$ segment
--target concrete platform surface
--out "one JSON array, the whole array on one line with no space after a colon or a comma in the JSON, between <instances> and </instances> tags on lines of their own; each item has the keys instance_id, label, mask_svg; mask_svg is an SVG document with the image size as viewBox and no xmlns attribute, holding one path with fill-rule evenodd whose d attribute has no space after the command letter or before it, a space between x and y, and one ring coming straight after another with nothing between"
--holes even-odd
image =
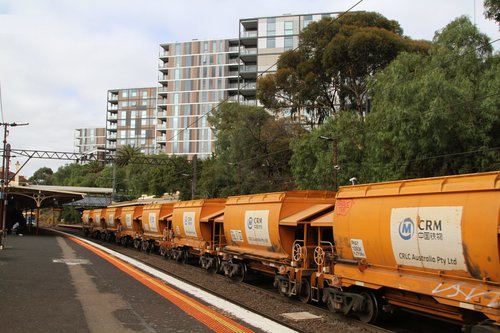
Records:
<instances>
[{"instance_id":1,"label":"concrete platform surface","mask_svg":"<svg viewBox=\"0 0 500 333\"><path fill-rule=\"evenodd\" d=\"M162 277L162 273L149 272L151 269L136 263L126 258L91 247L85 240L70 239L48 231L44 231L38 236L21 236L9 235L4 240L5 249L0 251L0 332L154 332L278 332L291 331L277 324L265 322L264 318L253 317L251 313L238 318L238 313L231 310L214 310L214 306L207 303L206 299L217 298L209 295L203 300L196 300L194 296L179 290L167 276ZM231 312L230 316L221 313Z\"/></svg>"}]
</instances>

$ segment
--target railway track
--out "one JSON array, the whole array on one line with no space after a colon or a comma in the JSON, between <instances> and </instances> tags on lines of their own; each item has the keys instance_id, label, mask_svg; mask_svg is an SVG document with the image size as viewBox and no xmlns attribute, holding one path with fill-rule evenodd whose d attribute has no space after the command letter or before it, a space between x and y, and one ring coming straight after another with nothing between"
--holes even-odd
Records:
<instances>
[{"instance_id":1,"label":"railway track","mask_svg":"<svg viewBox=\"0 0 500 333\"><path fill-rule=\"evenodd\" d=\"M171 260L166 260L161 256L138 251L132 248L125 248L114 243L110 243L99 240L91 239L96 243L133 258L204 290L217 295L217 296L279 323L300 332L309 333L354 332L390 332L407 333L442 332L446 333L461 332L460 327L429 318L403 312L390 316L377 326L363 323L344 316L332 313L323 307L309 304L304 304L296 300L281 295L271 287L272 282L257 276L250 276L249 283L237 283L221 275L209 273L197 266L181 264ZM81 232L76 228L61 227L57 229L80 236ZM293 317L297 317L305 313L314 317L314 319L294 320ZM289 318L286 314L291 314Z\"/></svg>"}]
</instances>

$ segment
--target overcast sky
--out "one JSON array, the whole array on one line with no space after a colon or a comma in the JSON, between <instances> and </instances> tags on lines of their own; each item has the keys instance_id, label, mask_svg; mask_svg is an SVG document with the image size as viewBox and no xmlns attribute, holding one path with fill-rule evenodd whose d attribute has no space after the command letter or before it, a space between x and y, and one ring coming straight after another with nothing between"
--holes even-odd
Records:
<instances>
[{"instance_id":1,"label":"overcast sky","mask_svg":"<svg viewBox=\"0 0 500 333\"><path fill-rule=\"evenodd\" d=\"M106 94L108 89L156 86L159 43L182 41L194 39L225 38L238 37L238 19L266 16L344 11L356 4L356 0L211 0L134 0L0 0L0 80L4 122L29 123L29 126L12 128L8 140L15 149L62 151L74 151L75 128L105 127L106 111ZM406 35L416 39L432 39L434 32L441 29L456 17L466 15L493 40L500 37L498 26L493 22L484 19L483 0L364 0L354 10L376 11L400 23ZM48 166L55 170L67 162L32 159L20 173L28 177L41 166ZM19 160L22 164L25 159L13 158L12 164ZM499 51L500 41L493 45Z\"/></svg>"}]
</instances>

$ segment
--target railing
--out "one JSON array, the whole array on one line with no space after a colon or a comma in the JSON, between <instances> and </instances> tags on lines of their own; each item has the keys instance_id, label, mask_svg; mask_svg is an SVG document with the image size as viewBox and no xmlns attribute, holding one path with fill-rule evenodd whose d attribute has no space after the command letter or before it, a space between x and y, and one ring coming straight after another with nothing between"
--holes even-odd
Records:
<instances>
[{"instance_id":1,"label":"railing","mask_svg":"<svg viewBox=\"0 0 500 333\"><path fill-rule=\"evenodd\" d=\"M248 49L244 48L240 50L240 54L243 55L252 55L257 54L257 49L255 48L250 48Z\"/></svg>"},{"instance_id":2,"label":"railing","mask_svg":"<svg viewBox=\"0 0 500 333\"><path fill-rule=\"evenodd\" d=\"M168 92L168 87L159 87L158 89L158 93L164 93Z\"/></svg>"},{"instance_id":3,"label":"railing","mask_svg":"<svg viewBox=\"0 0 500 333\"><path fill-rule=\"evenodd\" d=\"M167 113L164 111L158 111L157 113L157 117L160 118L165 118L167 117ZM166 100L164 100L164 103L166 103Z\"/></svg>"},{"instance_id":4,"label":"railing","mask_svg":"<svg viewBox=\"0 0 500 333\"><path fill-rule=\"evenodd\" d=\"M167 125L165 124L157 124L156 127L157 130L165 130L167 129Z\"/></svg>"},{"instance_id":5,"label":"railing","mask_svg":"<svg viewBox=\"0 0 500 333\"><path fill-rule=\"evenodd\" d=\"M256 72L257 70L257 66L255 65L249 65L245 66L241 66L240 68L240 72L248 73L249 72Z\"/></svg>"},{"instance_id":6,"label":"railing","mask_svg":"<svg viewBox=\"0 0 500 333\"><path fill-rule=\"evenodd\" d=\"M168 103L168 100L165 98L161 99L158 99L158 105L164 105Z\"/></svg>"},{"instance_id":7,"label":"railing","mask_svg":"<svg viewBox=\"0 0 500 333\"><path fill-rule=\"evenodd\" d=\"M156 137L156 141L159 142L166 142L166 136L159 136L161 137Z\"/></svg>"},{"instance_id":8,"label":"railing","mask_svg":"<svg viewBox=\"0 0 500 333\"><path fill-rule=\"evenodd\" d=\"M113 94L109 96L108 95L108 100L113 101L117 101L118 99L118 95Z\"/></svg>"},{"instance_id":9,"label":"railing","mask_svg":"<svg viewBox=\"0 0 500 333\"><path fill-rule=\"evenodd\" d=\"M257 31L245 31L241 33L241 37L244 38L253 38L258 36L258 35Z\"/></svg>"},{"instance_id":10,"label":"railing","mask_svg":"<svg viewBox=\"0 0 500 333\"><path fill-rule=\"evenodd\" d=\"M239 75L238 71L229 71L228 74L228 76L237 76Z\"/></svg>"},{"instance_id":11,"label":"railing","mask_svg":"<svg viewBox=\"0 0 500 333\"><path fill-rule=\"evenodd\" d=\"M116 105L110 105L112 106L108 106L108 110L114 111L112 110L118 110L118 106Z\"/></svg>"},{"instance_id":12,"label":"railing","mask_svg":"<svg viewBox=\"0 0 500 333\"><path fill-rule=\"evenodd\" d=\"M241 90L252 89L256 89L256 82L251 82L247 83L244 83L240 84L240 88Z\"/></svg>"},{"instance_id":13,"label":"railing","mask_svg":"<svg viewBox=\"0 0 500 333\"><path fill-rule=\"evenodd\" d=\"M229 52L237 52L239 51L239 47L237 46L233 47L229 47Z\"/></svg>"}]
</instances>

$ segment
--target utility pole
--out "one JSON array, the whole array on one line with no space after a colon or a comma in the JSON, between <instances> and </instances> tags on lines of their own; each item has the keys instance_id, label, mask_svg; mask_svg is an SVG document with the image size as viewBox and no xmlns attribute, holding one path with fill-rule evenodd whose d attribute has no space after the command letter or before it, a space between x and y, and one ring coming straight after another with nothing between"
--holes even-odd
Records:
<instances>
[{"instance_id":1,"label":"utility pole","mask_svg":"<svg viewBox=\"0 0 500 333\"><path fill-rule=\"evenodd\" d=\"M0 238L0 249L4 249L3 248L2 238L6 237L6 220L7 202L8 204L7 198L9 179L9 167L11 146L7 142L7 137L9 132L8 127L12 127L29 125L28 123L20 124L14 123L0 123L0 126L3 126L4 130L3 144L2 165L2 174L0 194L0 217L1 221L2 235Z\"/></svg>"},{"instance_id":2,"label":"utility pole","mask_svg":"<svg viewBox=\"0 0 500 333\"><path fill-rule=\"evenodd\" d=\"M332 159L333 169L332 173L333 183L333 187L334 191L337 191L338 187L338 171L340 168L338 164L338 142L336 138L332 138L324 136L319 136L318 138L328 141L332 142Z\"/></svg>"}]
</instances>

